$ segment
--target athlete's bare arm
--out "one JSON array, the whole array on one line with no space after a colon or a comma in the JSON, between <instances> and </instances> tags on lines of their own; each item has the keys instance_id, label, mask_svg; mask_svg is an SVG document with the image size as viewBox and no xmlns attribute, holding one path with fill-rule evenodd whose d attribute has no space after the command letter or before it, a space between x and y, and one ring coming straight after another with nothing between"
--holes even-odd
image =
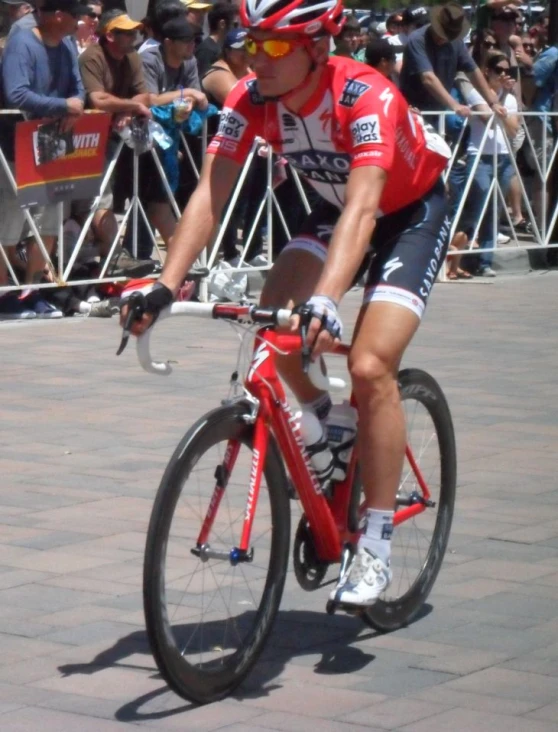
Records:
<instances>
[{"instance_id":1,"label":"athlete's bare arm","mask_svg":"<svg viewBox=\"0 0 558 732\"><path fill-rule=\"evenodd\" d=\"M159 281L176 294L189 270L203 249L209 245L220 220L222 211L228 199L238 175L240 165L226 157L207 154L204 161L200 180L177 226L175 233L170 242L167 258Z\"/></svg>"},{"instance_id":2,"label":"athlete's bare arm","mask_svg":"<svg viewBox=\"0 0 558 732\"><path fill-rule=\"evenodd\" d=\"M338 303L350 287L368 249L373 233L380 200L387 176L386 171L376 166L361 166L350 171L345 196L345 206L335 227L322 274L314 293L327 296ZM308 341L313 342L318 335L313 351L315 356L333 346L333 339L327 331L323 330L318 334L321 324L315 319L311 323Z\"/></svg>"},{"instance_id":3,"label":"athlete's bare arm","mask_svg":"<svg viewBox=\"0 0 558 732\"><path fill-rule=\"evenodd\" d=\"M176 228L175 234L170 240L167 258L159 282L164 284L175 296L188 272L203 249L209 245L219 224L222 211L236 182L241 165L227 158L208 154L205 157L200 180ZM153 323L153 316L146 312L140 320L132 324L131 332L138 337ZM121 312L121 326L125 323L127 315L127 306L123 305Z\"/></svg>"}]
</instances>

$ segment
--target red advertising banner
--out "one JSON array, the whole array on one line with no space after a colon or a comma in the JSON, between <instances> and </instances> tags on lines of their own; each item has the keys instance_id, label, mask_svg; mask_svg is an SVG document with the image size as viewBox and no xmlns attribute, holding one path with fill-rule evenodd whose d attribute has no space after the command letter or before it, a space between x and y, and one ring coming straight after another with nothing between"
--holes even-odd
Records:
<instances>
[{"instance_id":1,"label":"red advertising banner","mask_svg":"<svg viewBox=\"0 0 558 732\"><path fill-rule=\"evenodd\" d=\"M93 198L98 194L105 163L105 155L111 118L108 114L93 113L80 116L71 131L63 131L63 119L20 122L16 125L15 148L15 165L18 199L22 206L36 204L57 203L65 200Z\"/></svg>"}]
</instances>

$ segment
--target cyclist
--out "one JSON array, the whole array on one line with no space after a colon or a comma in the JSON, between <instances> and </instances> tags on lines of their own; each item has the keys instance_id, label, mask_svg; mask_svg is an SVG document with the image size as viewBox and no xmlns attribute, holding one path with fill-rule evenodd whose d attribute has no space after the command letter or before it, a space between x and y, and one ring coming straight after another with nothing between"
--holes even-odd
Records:
<instances>
[{"instance_id":1,"label":"cyclist","mask_svg":"<svg viewBox=\"0 0 558 732\"><path fill-rule=\"evenodd\" d=\"M398 393L397 374L402 355L417 329L430 292L446 252L450 229L441 174L451 154L445 143L414 114L393 84L377 71L349 58L329 57L330 39L343 25L342 0L241 0L240 14L247 31L246 46L254 73L236 83L225 103L218 132L210 143L199 183L177 227L161 277L146 294L148 312L131 330L137 335L145 330L163 307L169 305L196 257L208 244L255 136L263 137L307 179L322 199L271 269L261 299L263 306L285 307L289 301L307 304L313 314L308 336L315 357L332 347L343 331L337 305L363 267L370 245L372 254L363 303L354 334L349 365L359 413L359 456L367 506L366 524L353 559L330 597L340 603L365 606L372 605L391 582L390 546L395 498L404 460L405 424ZM303 406L312 408L320 419L325 419L332 403L327 393L319 392L302 373L299 356L281 359L279 370Z\"/></svg>"}]
</instances>

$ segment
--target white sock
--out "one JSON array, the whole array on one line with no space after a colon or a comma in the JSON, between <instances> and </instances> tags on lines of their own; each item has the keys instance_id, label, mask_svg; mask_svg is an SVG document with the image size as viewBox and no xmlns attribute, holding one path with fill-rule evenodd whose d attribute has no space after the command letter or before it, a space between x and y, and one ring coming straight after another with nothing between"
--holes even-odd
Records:
<instances>
[{"instance_id":1,"label":"white sock","mask_svg":"<svg viewBox=\"0 0 558 732\"><path fill-rule=\"evenodd\" d=\"M364 548L379 558L387 565L389 565L391 550L391 537L393 529L393 523L394 511L384 510L367 509L366 514L366 522L365 529L361 535L358 544L359 548Z\"/></svg>"}]
</instances>

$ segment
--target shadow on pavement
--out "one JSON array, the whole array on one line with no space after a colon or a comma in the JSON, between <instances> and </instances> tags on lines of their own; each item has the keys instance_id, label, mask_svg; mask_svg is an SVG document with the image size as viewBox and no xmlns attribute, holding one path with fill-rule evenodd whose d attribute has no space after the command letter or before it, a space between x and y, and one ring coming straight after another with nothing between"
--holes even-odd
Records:
<instances>
[{"instance_id":1,"label":"shadow on pavement","mask_svg":"<svg viewBox=\"0 0 558 732\"><path fill-rule=\"evenodd\" d=\"M322 654L313 667L316 674L333 675L357 672L375 660L375 656L351 645L356 640L360 641L376 637L378 633L364 626L360 620L340 614L331 617L318 612L303 610L279 611L272 633L258 662L247 678L231 697L238 700L265 696L282 685L274 682L281 674L291 659L308 655ZM152 658L146 631L138 631L120 639L111 647L98 654L91 662L83 664L68 664L58 667L63 677L78 674L91 674L110 667L152 670L138 664L126 663L126 659L137 654L146 654ZM122 706L115 714L116 719L123 722L149 721L172 716L197 707L194 703L183 703L181 697L172 693L167 684ZM226 622L221 621L205 624L203 634L205 648L210 649L218 642L222 644L225 634ZM176 636L190 638L196 633L196 626L185 624L172 627ZM165 706L141 713L142 708L152 705L152 701L167 696ZM254 612L247 612L237 618L238 626L250 626ZM428 615L432 610L432 605L425 604L415 622ZM162 678L156 672L151 678Z\"/></svg>"}]
</instances>

